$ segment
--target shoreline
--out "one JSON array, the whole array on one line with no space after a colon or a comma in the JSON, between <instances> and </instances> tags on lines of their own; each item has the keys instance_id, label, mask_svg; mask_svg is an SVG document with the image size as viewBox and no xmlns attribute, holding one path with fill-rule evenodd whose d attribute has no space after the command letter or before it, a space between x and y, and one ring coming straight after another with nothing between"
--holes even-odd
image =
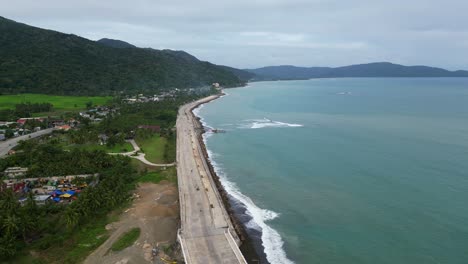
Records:
<instances>
[{"instance_id":1,"label":"shoreline","mask_svg":"<svg viewBox=\"0 0 468 264\"><path fill-rule=\"evenodd\" d=\"M235 209L231 202L233 198L225 189L221 182L219 177L213 165L206 146L203 136L206 132L206 130L200 119L193 111L203 105L227 95L223 92L220 94L204 98L207 100L202 100L192 108L191 107L190 112L196 121L198 127L201 128L197 134L197 138L201 147L204 156L216 187L221 197L225 208L234 227L235 231L241 242L240 249L248 263L268 263L265 256L262 256L258 253L253 240L250 236L244 224L236 215ZM236 208L241 209L247 210L244 208Z\"/></svg>"}]
</instances>

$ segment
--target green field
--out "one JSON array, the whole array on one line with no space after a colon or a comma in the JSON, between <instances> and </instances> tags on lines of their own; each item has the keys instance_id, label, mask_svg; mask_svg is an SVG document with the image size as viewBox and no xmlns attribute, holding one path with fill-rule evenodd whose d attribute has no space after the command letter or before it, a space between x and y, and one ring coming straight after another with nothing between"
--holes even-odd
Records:
<instances>
[{"instance_id":1,"label":"green field","mask_svg":"<svg viewBox=\"0 0 468 264\"><path fill-rule=\"evenodd\" d=\"M32 103L43 103L47 102L52 104L55 110L78 110L86 108L86 103L91 101L95 105L103 105L113 98L109 96L103 97L94 96L96 97L76 96L58 96L54 95L32 94L21 94L19 95L0 95L0 110L5 109L14 109L16 104L31 102Z\"/></svg>"},{"instance_id":2,"label":"green field","mask_svg":"<svg viewBox=\"0 0 468 264\"><path fill-rule=\"evenodd\" d=\"M149 161L155 163L165 163L164 156L164 149L167 142L166 138L160 137L159 135L155 135L147 139L136 139L137 144L138 144L145 154L145 158Z\"/></svg>"}]
</instances>

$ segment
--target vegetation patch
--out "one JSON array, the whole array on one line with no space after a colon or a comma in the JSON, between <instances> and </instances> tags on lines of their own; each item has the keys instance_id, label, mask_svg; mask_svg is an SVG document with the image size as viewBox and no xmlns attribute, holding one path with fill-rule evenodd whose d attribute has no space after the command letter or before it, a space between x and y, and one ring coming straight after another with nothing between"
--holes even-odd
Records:
<instances>
[{"instance_id":1,"label":"vegetation patch","mask_svg":"<svg viewBox=\"0 0 468 264\"><path fill-rule=\"evenodd\" d=\"M132 245L139 237L141 232L140 228L132 228L131 230L121 235L117 241L112 244L111 249L113 251L120 251Z\"/></svg>"},{"instance_id":2,"label":"vegetation patch","mask_svg":"<svg viewBox=\"0 0 468 264\"><path fill-rule=\"evenodd\" d=\"M175 183L177 182L177 178L176 171L174 167L171 167L171 168L164 170L149 172L145 173L141 176L139 177L137 181L141 183L145 183L148 182L157 184L164 180L166 180Z\"/></svg>"},{"instance_id":3,"label":"vegetation patch","mask_svg":"<svg viewBox=\"0 0 468 264\"><path fill-rule=\"evenodd\" d=\"M69 149L77 148L90 151L99 150L103 151L107 153L119 153L130 152L134 150L131 144L127 142L125 142L121 144L116 144L111 146L107 145L91 144L79 145L66 147Z\"/></svg>"},{"instance_id":4,"label":"vegetation patch","mask_svg":"<svg viewBox=\"0 0 468 264\"><path fill-rule=\"evenodd\" d=\"M82 227L79 232L74 233L69 239L65 240L62 246L53 245L45 251L47 255L47 259L56 258L56 256L61 256L59 259L66 263L80 263L92 252L108 239L109 235L105 227L109 222L106 217L101 217L95 221L91 221L89 224Z\"/></svg>"},{"instance_id":5,"label":"vegetation patch","mask_svg":"<svg viewBox=\"0 0 468 264\"><path fill-rule=\"evenodd\" d=\"M164 155L165 147L167 143L167 139L156 134L151 137L142 139L138 138L136 139L137 143L145 154L145 158L149 161L155 163L161 163L170 162L166 160L165 161Z\"/></svg>"},{"instance_id":6,"label":"vegetation patch","mask_svg":"<svg viewBox=\"0 0 468 264\"><path fill-rule=\"evenodd\" d=\"M46 102L53 105L54 110L76 110L85 109L90 101L94 105L104 105L113 98L110 96L94 96L90 97L86 96L58 96L54 95L34 94L19 94L15 95L0 95L0 109L15 109L17 104L24 104L29 103L33 104L38 103L38 104Z\"/></svg>"}]
</instances>

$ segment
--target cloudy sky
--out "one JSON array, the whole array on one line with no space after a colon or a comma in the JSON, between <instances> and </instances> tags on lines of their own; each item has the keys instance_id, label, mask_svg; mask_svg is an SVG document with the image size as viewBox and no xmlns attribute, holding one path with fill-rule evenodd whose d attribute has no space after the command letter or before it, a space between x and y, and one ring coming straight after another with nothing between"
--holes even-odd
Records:
<instances>
[{"instance_id":1,"label":"cloudy sky","mask_svg":"<svg viewBox=\"0 0 468 264\"><path fill-rule=\"evenodd\" d=\"M235 0L231 1L223 0L109 0L0 0L0 15L18 21L36 26L79 35L94 40L105 37L124 40L140 47L165 48L184 50L204 60L241 68L249 68L270 65L337 66L378 61L388 61L409 65L427 65L444 67L450 69L468 69L468 0Z\"/></svg>"}]
</instances>

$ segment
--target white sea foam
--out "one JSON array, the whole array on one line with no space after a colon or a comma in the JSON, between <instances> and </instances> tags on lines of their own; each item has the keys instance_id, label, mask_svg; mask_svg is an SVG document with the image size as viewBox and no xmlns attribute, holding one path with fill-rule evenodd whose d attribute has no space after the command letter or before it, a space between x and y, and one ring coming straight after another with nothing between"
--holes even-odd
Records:
<instances>
[{"instance_id":1,"label":"white sea foam","mask_svg":"<svg viewBox=\"0 0 468 264\"><path fill-rule=\"evenodd\" d=\"M349 92L340 92L336 94L340 95L350 95L353 93Z\"/></svg>"},{"instance_id":2,"label":"white sea foam","mask_svg":"<svg viewBox=\"0 0 468 264\"><path fill-rule=\"evenodd\" d=\"M279 214L270 210L260 208L247 196L241 193L240 191L234 183L229 181L219 165L213 159L214 154L208 150L208 154L215 171L220 178L222 184L226 191L235 199L245 205L247 214L253 218L245 225L249 228L255 229L262 232L261 238L267 260L271 263L293 264L293 262L287 258L286 254L283 248L284 243L279 233L274 229L269 226L266 222L279 217Z\"/></svg>"},{"instance_id":3,"label":"white sea foam","mask_svg":"<svg viewBox=\"0 0 468 264\"><path fill-rule=\"evenodd\" d=\"M253 218L245 225L249 228L255 229L262 232L261 238L267 260L271 263L288 264L294 264L294 262L288 259L283 248L284 243L280 235L277 231L265 223L278 217L279 217L279 214L270 210L259 208L249 197L242 194L235 184L235 183L229 181L219 165L218 165L214 159L218 155L207 149L207 152L213 167L216 173L220 178L221 183L227 192L235 199L245 205L247 214ZM249 120L257 123L266 122L281 124L279 127L289 126L294 127L303 125L295 124L290 124L268 120L269 119L263 119L261 120ZM206 127L208 127L204 120L199 114L199 110L203 105L193 110L193 113L200 118L200 122ZM206 141L213 133L204 133L203 139L206 146Z\"/></svg>"},{"instance_id":4,"label":"white sea foam","mask_svg":"<svg viewBox=\"0 0 468 264\"><path fill-rule=\"evenodd\" d=\"M192 110L193 114L196 116L201 118L199 115L200 110L204 107L204 104L200 104L199 106Z\"/></svg>"},{"instance_id":5,"label":"white sea foam","mask_svg":"<svg viewBox=\"0 0 468 264\"><path fill-rule=\"evenodd\" d=\"M278 121L274 121L266 118L262 119L253 119L245 120L247 123L242 124L239 128L259 129L260 128L268 128L275 127L273 128L292 127L303 127L303 125L301 124L287 123Z\"/></svg>"}]
</instances>

